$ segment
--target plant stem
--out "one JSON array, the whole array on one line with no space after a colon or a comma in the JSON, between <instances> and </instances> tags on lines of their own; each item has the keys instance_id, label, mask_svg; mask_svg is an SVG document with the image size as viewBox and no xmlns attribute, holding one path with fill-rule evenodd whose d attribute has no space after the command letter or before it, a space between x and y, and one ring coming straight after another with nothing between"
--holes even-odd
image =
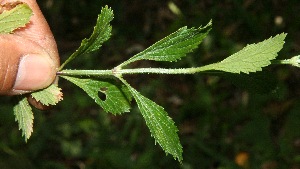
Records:
<instances>
[{"instance_id":1,"label":"plant stem","mask_svg":"<svg viewBox=\"0 0 300 169\"><path fill-rule=\"evenodd\" d=\"M113 70L63 70L56 73L59 76L109 76L114 75Z\"/></svg>"},{"instance_id":2,"label":"plant stem","mask_svg":"<svg viewBox=\"0 0 300 169\"><path fill-rule=\"evenodd\" d=\"M290 59L287 59L283 60L274 60L270 62L273 64L290 64Z\"/></svg>"},{"instance_id":3,"label":"plant stem","mask_svg":"<svg viewBox=\"0 0 300 169\"><path fill-rule=\"evenodd\" d=\"M272 64L289 64L293 66L300 67L300 55L296 56L295 56L289 59L281 60L276 60L272 61Z\"/></svg>"},{"instance_id":4,"label":"plant stem","mask_svg":"<svg viewBox=\"0 0 300 169\"><path fill-rule=\"evenodd\" d=\"M128 69L122 69L116 72L116 73L123 74L193 74L199 72L210 70L212 69L208 69L205 65L204 67L190 68L180 68L174 69L156 68L146 68Z\"/></svg>"},{"instance_id":5,"label":"plant stem","mask_svg":"<svg viewBox=\"0 0 300 169\"><path fill-rule=\"evenodd\" d=\"M296 56L295 56L289 59L281 60L274 60L273 59L272 64L283 64L288 65L288 64L293 66L300 67L300 55Z\"/></svg>"},{"instance_id":6,"label":"plant stem","mask_svg":"<svg viewBox=\"0 0 300 169\"><path fill-rule=\"evenodd\" d=\"M207 66L192 68L179 68L175 69L155 68L145 68L125 69L121 69L115 68L111 70L64 70L57 72L58 77L59 76L99 76L97 77L104 76L114 76L118 77L122 75L129 74L192 74L205 71L212 70L213 70L212 66L210 65L205 65Z\"/></svg>"}]
</instances>

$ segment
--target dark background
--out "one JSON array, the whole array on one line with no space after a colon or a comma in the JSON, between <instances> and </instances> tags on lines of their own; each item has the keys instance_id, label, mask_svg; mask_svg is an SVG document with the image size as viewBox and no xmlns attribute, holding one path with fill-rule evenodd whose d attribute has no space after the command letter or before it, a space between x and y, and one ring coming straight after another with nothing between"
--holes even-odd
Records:
<instances>
[{"instance_id":1,"label":"dark background","mask_svg":"<svg viewBox=\"0 0 300 169\"><path fill-rule=\"evenodd\" d=\"M164 107L179 128L179 136L184 149L182 166L170 155L166 155L160 147L155 144L134 101L131 112L117 117L106 113L80 89L61 78L60 85L64 93L64 100L49 111L34 110L34 134L25 144L14 118L12 108L16 98L1 96L0 101L0 168L55 168L59 169L68 168L76 169L93 168L143 168L222 169L239 168L236 161L243 163L242 168L282 169L300 169L300 100L300 79L299 68L287 66L271 66L263 70L267 74L263 75L257 88L251 80L236 80L232 77L209 74L183 75L141 75L124 77L144 95ZM186 67L199 66L219 61L239 50L247 44L261 41L282 32L288 33L284 47L279 54L278 59L285 59L300 53L300 2L296 0L268 0L264 1L246 0L229 0L218 2L210 0L200 1L195 0L153 1L134 0L130 1L104 0L37 0L57 40L62 62L79 46L82 39L90 36L97 17L103 5L109 5L114 11L115 17L112 23L113 35L109 41L104 44L100 51L78 59L68 65L67 68L80 69L110 69L169 34L183 26L194 27L207 24L209 20L213 19L213 29L198 49L187 57L176 63L137 62L132 67ZM175 3L181 11L179 15L172 12L168 6L169 1Z\"/></svg>"}]
</instances>

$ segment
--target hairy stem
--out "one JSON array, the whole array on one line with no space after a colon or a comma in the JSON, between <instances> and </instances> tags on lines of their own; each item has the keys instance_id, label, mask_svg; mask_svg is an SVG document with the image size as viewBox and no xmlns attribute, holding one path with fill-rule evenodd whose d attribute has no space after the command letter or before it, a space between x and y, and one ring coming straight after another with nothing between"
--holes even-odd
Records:
<instances>
[{"instance_id":1,"label":"hairy stem","mask_svg":"<svg viewBox=\"0 0 300 169\"><path fill-rule=\"evenodd\" d=\"M205 71L212 70L214 69L211 65L207 65L207 66L192 68L179 68L175 69L155 68L145 68L125 69L121 69L115 68L111 70L64 70L57 72L58 77L59 76L98 76L96 77L105 76L114 76L118 77L127 74L192 74Z\"/></svg>"},{"instance_id":2,"label":"hairy stem","mask_svg":"<svg viewBox=\"0 0 300 169\"><path fill-rule=\"evenodd\" d=\"M56 73L59 76L110 76L114 75L113 70L63 70Z\"/></svg>"},{"instance_id":3,"label":"hairy stem","mask_svg":"<svg viewBox=\"0 0 300 169\"><path fill-rule=\"evenodd\" d=\"M289 59L285 59L287 60L274 60L270 62L273 64L290 64L290 63Z\"/></svg>"},{"instance_id":4,"label":"hairy stem","mask_svg":"<svg viewBox=\"0 0 300 169\"><path fill-rule=\"evenodd\" d=\"M300 55L296 56L295 56L289 59L281 60L276 60L272 61L272 64L289 64L293 66L300 67Z\"/></svg>"}]
</instances>

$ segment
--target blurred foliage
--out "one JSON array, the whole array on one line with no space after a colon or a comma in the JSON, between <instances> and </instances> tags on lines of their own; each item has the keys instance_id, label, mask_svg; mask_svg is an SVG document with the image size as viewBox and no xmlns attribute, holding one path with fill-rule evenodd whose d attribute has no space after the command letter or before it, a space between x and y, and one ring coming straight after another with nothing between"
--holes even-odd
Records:
<instances>
[{"instance_id":1,"label":"blurred foliage","mask_svg":"<svg viewBox=\"0 0 300 169\"><path fill-rule=\"evenodd\" d=\"M164 107L179 127L180 137L184 149L182 166L169 155L167 156L155 143L134 103L132 111L121 116L115 116L105 113L84 92L62 79L60 84L64 92L64 100L50 111L35 111L34 133L26 145L13 116L12 106L15 102L13 97L0 97L0 116L0 168L55 168L59 169L72 168L176 168L189 169L198 168L225 169L229 168L296 169L300 168L300 90L299 86L300 80L299 69L286 66L271 66L265 70L274 78L272 82L277 89L261 93L256 93L231 78L209 74L183 75L137 75L127 77L130 83L145 95ZM190 0L158 1L127 0L121 1L109 0L37 0L57 39L62 61L79 46L81 40L89 36L95 23L97 15L104 5L109 5L114 10L115 16L113 23L113 36L99 51L72 63L68 68L85 69L109 69L179 28L183 26L195 27L206 24L209 20L213 19L213 29L200 48L191 55L177 63L168 64L164 63L140 62L132 65L136 67L154 66L175 67L185 67L198 66L221 60L249 43L258 42L282 32L288 33L285 45L279 56L281 60L300 53L300 2L296 0L285 1L269 0L265 1L245 0L228 0L220 2L209 0L202 1ZM168 6L170 2L174 3L182 13L173 13Z\"/></svg>"}]
</instances>

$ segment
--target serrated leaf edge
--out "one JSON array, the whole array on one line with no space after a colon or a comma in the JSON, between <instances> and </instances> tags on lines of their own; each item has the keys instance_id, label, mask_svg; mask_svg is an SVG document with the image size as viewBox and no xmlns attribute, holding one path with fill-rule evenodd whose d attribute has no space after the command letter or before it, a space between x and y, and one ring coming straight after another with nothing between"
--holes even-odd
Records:
<instances>
[{"instance_id":1,"label":"serrated leaf edge","mask_svg":"<svg viewBox=\"0 0 300 169\"><path fill-rule=\"evenodd\" d=\"M22 96L19 96L19 101L17 105L15 105L13 109L15 117L15 121L17 121L19 126L19 130L22 130L22 136L26 137L25 138L25 143L29 139L33 131L33 120L34 118L33 113L31 107L28 102L26 97ZM24 115L23 112L24 114L29 116L29 120L30 120L29 124L26 122L25 121ZM18 118L19 117L21 118Z\"/></svg>"}]
</instances>

